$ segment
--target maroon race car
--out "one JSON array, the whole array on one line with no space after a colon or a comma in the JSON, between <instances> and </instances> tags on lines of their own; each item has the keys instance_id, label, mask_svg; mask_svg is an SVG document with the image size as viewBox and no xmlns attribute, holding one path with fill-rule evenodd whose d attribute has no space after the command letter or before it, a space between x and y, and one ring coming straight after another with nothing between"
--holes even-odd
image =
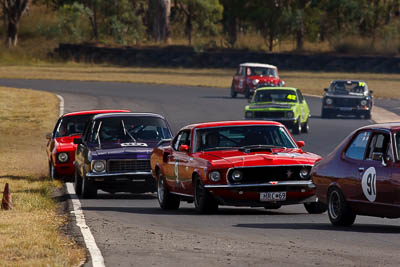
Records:
<instances>
[{"instance_id":1,"label":"maroon race car","mask_svg":"<svg viewBox=\"0 0 400 267\"><path fill-rule=\"evenodd\" d=\"M357 214L380 217L395 218L400 218L400 123L388 123L371 125L358 129L349 136L331 153L314 167L312 171L312 179L317 188L316 192L320 201L328 204L328 213L331 223L335 225L347 226L353 224Z\"/></svg>"},{"instance_id":2,"label":"maroon race car","mask_svg":"<svg viewBox=\"0 0 400 267\"><path fill-rule=\"evenodd\" d=\"M64 114L58 120L52 133L48 133L45 137L48 139L47 148L47 152L49 168L49 176L52 178L63 178L72 179L74 176L74 167L73 163L75 158L75 152L77 145L72 142L76 138L80 138L86 124L91 117L96 114L114 112L131 112L128 110L91 110L87 111L82 111Z\"/></svg>"},{"instance_id":3,"label":"maroon race car","mask_svg":"<svg viewBox=\"0 0 400 267\"><path fill-rule=\"evenodd\" d=\"M314 185L311 181L310 172L315 162L322 158L318 155L302 151L303 141L295 142L286 128L278 122L262 121L229 121L196 124L187 126L181 129L172 141L161 142L153 151L151 157L151 166L153 175L157 182L158 201L162 209L178 209L181 199L194 203L197 210L202 213L217 211L218 205L244 206L273 208L278 208L282 205L303 203L309 213L321 213L326 211L326 205L317 202L314 190Z\"/></svg>"},{"instance_id":4,"label":"maroon race car","mask_svg":"<svg viewBox=\"0 0 400 267\"><path fill-rule=\"evenodd\" d=\"M233 79L230 93L232 98L235 98L239 92L239 94L244 94L246 98L250 98L254 93L257 88L264 87L277 86L281 87L285 85L285 82L281 80L279 76L277 67L272 65L267 64L253 63L243 63L239 65L236 73L233 77Z\"/></svg>"}]
</instances>

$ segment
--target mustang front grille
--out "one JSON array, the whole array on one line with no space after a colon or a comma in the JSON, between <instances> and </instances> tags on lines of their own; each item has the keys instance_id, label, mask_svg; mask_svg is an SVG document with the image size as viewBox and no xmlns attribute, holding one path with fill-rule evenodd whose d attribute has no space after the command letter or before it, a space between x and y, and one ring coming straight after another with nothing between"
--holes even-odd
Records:
<instances>
[{"instance_id":1,"label":"mustang front grille","mask_svg":"<svg viewBox=\"0 0 400 267\"><path fill-rule=\"evenodd\" d=\"M303 180L307 180L310 178L302 179L299 174L301 169L306 168L310 172L312 167L308 165L289 165L287 166L268 166L254 167L234 168L230 169L227 175L228 182L231 184L252 184L265 183L273 181L284 181ZM243 173L243 177L241 181L237 182L233 181L231 176L233 171L238 170Z\"/></svg>"},{"instance_id":2,"label":"mustang front grille","mask_svg":"<svg viewBox=\"0 0 400 267\"><path fill-rule=\"evenodd\" d=\"M284 118L285 116L285 112L279 111L255 111L254 114L254 118Z\"/></svg>"},{"instance_id":3,"label":"mustang front grille","mask_svg":"<svg viewBox=\"0 0 400 267\"><path fill-rule=\"evenodd\" d=\"M150 160L109 160L108 163L108 171L109 173L128 172L130 172L151 171Z\"/></svg>"}]
</instances>

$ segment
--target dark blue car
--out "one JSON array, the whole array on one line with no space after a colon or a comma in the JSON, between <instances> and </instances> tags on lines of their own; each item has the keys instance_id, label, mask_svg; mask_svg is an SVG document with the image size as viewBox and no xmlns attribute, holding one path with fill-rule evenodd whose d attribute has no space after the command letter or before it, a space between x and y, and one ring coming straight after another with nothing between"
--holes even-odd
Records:
<instances>
[{"instance_id":1,"label":"dark blue car","mask_svg":"<svg viewBox=\"0 0 400 267\"><path fill-rule=\"evenodd\" d=\"M158 114L146 113L110 113L96 115L90 119L86 126L81 139L75 139L74 143L78 144L75 156L75 174L74 185L76 193L84 198L96 198L98 189L111 193L120 192L130 192L135 193L154 192L156 189L155 181L151 174L150 159L150 155L153 149L161 140L170 139L172 136L170 128L165 118Z\"/></svg>"}]
</instances>

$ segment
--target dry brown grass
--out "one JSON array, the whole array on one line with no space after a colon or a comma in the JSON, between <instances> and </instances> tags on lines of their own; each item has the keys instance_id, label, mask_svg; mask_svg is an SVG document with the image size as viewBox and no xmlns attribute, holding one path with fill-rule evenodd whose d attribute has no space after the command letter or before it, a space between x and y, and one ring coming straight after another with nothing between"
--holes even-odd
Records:
<instances>
[{"instance_id":1,"label":"dry brown grass","mask_svg":"<svg viewBox=\"0 0 400 267\"><path fill-rule=\"evenodd\" d=\"M222 88L226 89L230 88L234 69L201 69L167 68L129 68L80 64L72 63L64 65L11 66L0 66L0 78L50 79L92 81L126 82L143 83L151 83L175 85L202 86ZM322 95L323 89L328 86L331 80L338 79L362 79L366 81L376 97L391 98L400 98L400 74L353 73L309 72L287 71L280 71L281 78L285 80L288 86L300 88L304 93Z\"/></svg>"},{"instance_id":2,"label":"dry brown grass","mask_svg":"<svg viewBox=\"0 0 400 267\"><path fill-rule=\"evenodd\" d=\"M3 190L5 183L9 183L13 205L13 209L9 211L0 211L0 266L76 266L85 256L85 251L59 232L61 228L65 223L67 218L58 214L58 203L52 199L51 194L56 187L60 187L62 183L52 181L47 178L47 169L45 148L46 144L45 133L51 131L58 116L58 101L55 95L48 93L28 90L0 87L0 166L0 189Z\"/></svg>"}]
</instances>

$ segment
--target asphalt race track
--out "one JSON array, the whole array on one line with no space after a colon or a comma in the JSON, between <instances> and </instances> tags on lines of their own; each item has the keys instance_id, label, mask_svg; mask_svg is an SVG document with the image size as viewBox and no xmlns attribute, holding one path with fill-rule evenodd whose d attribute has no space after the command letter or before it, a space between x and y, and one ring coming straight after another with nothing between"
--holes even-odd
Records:
<instances>
[{"instance_id":1,"label":"asphalt race track","mask_svg":"<svg viewBox=\"0 0 400 267\"><path fill-rule=\"evenodd\" d=\"M327 214L308 215L302 205L287 206L277 210L267 210L260 208L245 208L221 207L220 212L214 215L197 215L192 204L183 203L178 211L164 211L160 209L154 194L137 195L100 193L98 199L81 200L86 220L104 257L106 266L295 266L400 266L399 246L400 220L395 220L358 216L352 228L340 228L331 226ZM65 97L65 112L91 109L126 108L135 111L157 112L166 116L174 132L186 124L206 121L243 119L243 110L248 100L243 98L231 99L227 89L196 87L187 87L117 83L37 80L14 80L0 79L0 85L12 87L51 91ZM325 156L345 137L358 127L372 123L372 121L348 118L332 119L320 119L321 99L306 96L312 114L310 134L294 136L296 140L302 140L306 142L305 150ZM91 266L90 260L85 266Z\"/></svg>"}]
</instances>

